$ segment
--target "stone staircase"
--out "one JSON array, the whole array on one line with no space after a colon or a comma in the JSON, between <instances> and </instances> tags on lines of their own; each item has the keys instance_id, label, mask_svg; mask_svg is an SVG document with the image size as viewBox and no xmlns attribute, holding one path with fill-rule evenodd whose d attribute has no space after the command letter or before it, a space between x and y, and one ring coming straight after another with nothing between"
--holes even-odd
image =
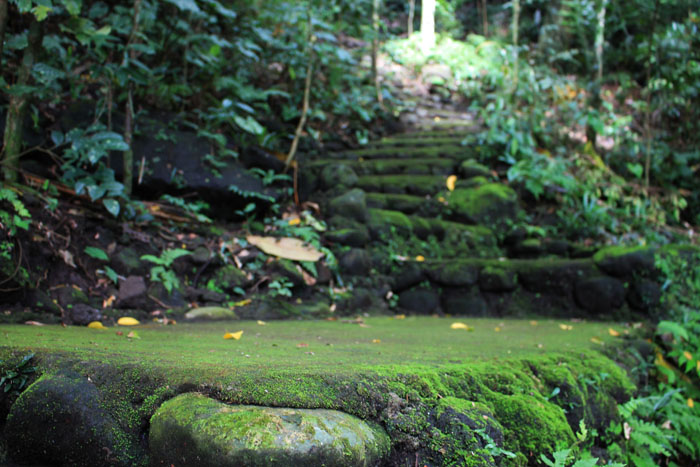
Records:
<instances>
[{"instance_id":1,"label":"stone staircase","mask_svg":"<svg viewBox=\"0 0 700 467\"><path fill-rule=\"evenodd\" d=\"M478 162L478 152L472 136L478 124L467 115L435 108L422 111L423 118L411 122L413 130L374 141L364 148L330 153L305 164L308 178L316 183L329 226L325 239L340 259L341 272L357 286L371 289L374 296L386 298L399 312L485 316L543 316L606 319L627 319L648 313L658 305L660 289L657 283L653 249L597 248L573 243L563 239L547 239L528 234L524 213L518 194L495 170Z\"/></svg>"}]
</instances>

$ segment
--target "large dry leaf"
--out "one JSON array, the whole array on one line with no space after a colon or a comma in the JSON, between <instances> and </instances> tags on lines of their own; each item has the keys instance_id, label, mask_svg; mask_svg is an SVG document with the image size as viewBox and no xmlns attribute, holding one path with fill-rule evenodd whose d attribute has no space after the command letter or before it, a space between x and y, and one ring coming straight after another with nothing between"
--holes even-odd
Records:
<instances>
[{"instance_id":1,"label":"large dry leaf","mask_svg":"<svg viewBox=\"0 0 700 467\"><path fill-rule=\"evenodd\" d=\"M284 238L255 236L251 235L246 238L249 243L256 246L265 253L270 255L282 258L299 261L306 261L317 262L324 254L301 240L294 238L282 237Z\"/></svg>"}]
</instances>

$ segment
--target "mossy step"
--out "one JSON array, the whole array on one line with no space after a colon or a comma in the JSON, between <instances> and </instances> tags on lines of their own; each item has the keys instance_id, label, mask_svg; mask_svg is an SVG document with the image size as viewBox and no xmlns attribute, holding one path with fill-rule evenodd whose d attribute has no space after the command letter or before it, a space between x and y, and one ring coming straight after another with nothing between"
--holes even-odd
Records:
<instances>
[{"instance_id":1,"label":"mossy step","mask_svg":"<svg viewBox=\"0 0 700 467\"><path fill-rule=\"evenodd\" d=\"M596 350L613 343L608 327L620 327L614 323L572 323L573 332L560 329L560 321L540 320L535 327L527 320L377 317L358 321L270 322L263 326L253 321L163 326L152 324L131 328L140 339L130 338L113 328L106 330L53 326L1 326L3 371L17 363L31 348L36 354L37 373L46 375L71 373L71 379L99 394L83 409L87 414L100 409L115 418L114 433L121 434L119 456L148 436L149 421L163 403L183 393L199 392L230 404L263 406L332 409L383 426L391 441L395 464L462 465L497 465L484 440L463 425L485 429L498 447L516 453L521 465L543 453L549 454L559 445L572 444L579 419L584 419L589 429L603 429L618 418L616 403L630 397L633 386L620 368ZM32 453L34 463L68 463L90 435L49 415L65 406L46 399L46 422L12 434L12 453ZM69 452L55 452L54 440L58 433L76 443L62 445ZM223 340L224 331L244 331L240 340ZM128 465L146 466L151 459L146 456L131 458ZM450 326L457 321L467 324L472 332ZM558 397L549 397L555 387L567 387ZM10 413L24 413L15 403ZM28 436L33 429L43 437ZM101 448L94 456L105 456ZM48 452L55 457L42 458Z\"/></svg>"},{"instance_id":2,"label":"mossy step","mask_svg":"<svg viewBox=\"0 0 700 467\"><path fill-rule=\"evenodd\" d=\"M414 215L407 215L399 211L371 208L368 209L367 226L372 237L377 240L385 240L395 234L404 237L416 236L421 239L426 239L432 236L449 244L465 246L471 249L480 248L496 248L496 239L491 230L483 226L474 226L431 218L427 218Z\"/></svg>"},{"instance_id":3,"label":"mossy step","mask_svg":"<svg viewBox=\"0 0 700 467\"><path fill-rule=\"evenodd\" d=\"M373 158L360 160L347 161L341 162L350 167L359 175L411 174L416 175L450 175L455 171L457 165L455 161L449 158L442 159L434 158L423 158L407 159L403 158L395 159L377 159ZM324 167L330 164L338 164L339 160L329 159L314 161L307 165L310 168Z\"/></svg>"},{"instance_id":4,"label":"mossy step","mask_svg":"<svg viewBox=\"0 0 700 467\"><path fill-rule=\"evenodd\" d=\"M442 175L365 175L359 177L356 186L367 192L374 192L398 194L406 194L422 196L430 195L434 195L446 189L446 183L447 177Z\"/></svg>"},{"instance_id":5,"label":"mossy step","mask_svg":"<svg viewBox=\"0 0 700 467\"><path fill-rule=\"evenodd\" d=\"M472 157L474 152L470 147L453 144L443 144L443 145L420 147L407 147L403 146L391 147L386 146L329 153L327 157L333 159L338 159L353 160L369 158L438 158L440 157L449 158L460 161L468 159Z\"/></svg>"},{"instance_id":6,"label":"mossy step","mask_svg":"<svg viewBox=\"0 0 700 467\"><path fill-rule=\"evenodd\" d=\"M449 129L423 130L416 129L402 133L391 134L393 135L384 138L381 140L395 140L399 141L405 139L441 138L452 137L463 139L473 137L473 132L456 129Z\"/></svg>"},{"instance_id":7,"label":"mossy step","mask_svg":"<svg viewBox=\"0 0 700 467\"><path fill-rule=\"evenodd\" d=\"M447 135L431 136L422 136L419 134L410 134L410 136L396 137L395 136L382 138L381 140L370 142L369 146L373 147L394 146L416 146L439 145L459 145L466 146L472 138L468 135L455 135L451 134Z\"/></svg>"},{"instance_id":8,"label":"mossy step","mask_svg":"<svg viewBox=\"0 0 700 467\"><path fill-rule=\"evenodd\" d=\"M437 199L411 195L383 193L366 193L366 197L367 207L388 210L399 211L405 214L414 214L426 217L435 217L440 213L444 206Z\"/></svg>"}]
</instances>

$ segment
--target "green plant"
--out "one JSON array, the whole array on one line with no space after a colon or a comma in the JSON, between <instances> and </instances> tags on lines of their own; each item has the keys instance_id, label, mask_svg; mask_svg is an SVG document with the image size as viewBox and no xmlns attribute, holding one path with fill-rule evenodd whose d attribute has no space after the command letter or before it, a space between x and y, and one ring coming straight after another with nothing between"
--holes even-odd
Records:
<instances>
[{"instance_id":1,"label":"green plant","mask_svg":"<svg viewBox=\"0 0 700 467\"><path fill-rule=\"evenodd\" d=\"M0 187L0 229L6 231L9 236L13 236L17 233L17 229L27 230L29 226L31 216L16 192L8 185L2 184ZM9 210L5 207L9 204Z\"/></svg>"},{"instance_id":2,"label":"green plant","mask_svg":"<svg viewBox=\"0 0 700 467\"><path fill-rule=\"evenodd\" d=\"M101 249L96 247L86 246L83 251L89 256L98 260L103 261L109 261L109 257L105 251ZM96 271L97 273L106 275L114 284L118 284L119 276L110 266L105 265L103 268Z\"/></svg>"},{"instance_id":3,"label":"green plant","mask_svg":"<svg viewBox=\"0 0 700 467\"><path fill-rule=\"evenodd\" d=\"M170 249L162 252L159 257L152 255L143 255L140 259L154 263L156 266L151 267L150 274L151 281L162 283L166 290L171 293L173 289L179 288L180 284L175 272L170 268L175 260L183 256L191 254L189 251L181 249Z\"/></svg>"},{"instance_id":4,"label":"green plant","mask_svg":"<svg viewBox=\"0 0 700 467\"><path fill-rule=\"evenodd\" d=\"M549 467L595 467L598 463L598 458L591 457L584 452L583 454L576 454L579 450L578 446L586 442L589 438L589 432L583 420L579 421L579 429L576 433L576 440L572 445L565 449L554 452L551 459L544 454L541 454L540 461ZM607 465L613 467L624 467L624 464L614 463L608 463Z\"/></svg>"},{"instance_id":5,"label":"green plant","mask_svg":"<svg viewBox=\"0 0 700 467\"><path fill-rule=\"evenodd\" d=\"M288 297L292 297L292 291L293 283L285 278L279 278L270 282L268 286L270 291L270 295L273 297L281 296Z\"/></svg>"},{"instance_id":6,"label":"green plant","mask_svg":"<svg viewBox=\"0 0 700 467\"><path fill-rule=\"evenodd\" d=\"M24 389L32 374L36 373L36 367L29 365L34 357L34 353L30 353L23 357L21 361L11 369L6 370L2 377L0 377L0 387L5 394L18 395ZM2 364L1 359L0 364Z\"/></svg>"}]
</instances>

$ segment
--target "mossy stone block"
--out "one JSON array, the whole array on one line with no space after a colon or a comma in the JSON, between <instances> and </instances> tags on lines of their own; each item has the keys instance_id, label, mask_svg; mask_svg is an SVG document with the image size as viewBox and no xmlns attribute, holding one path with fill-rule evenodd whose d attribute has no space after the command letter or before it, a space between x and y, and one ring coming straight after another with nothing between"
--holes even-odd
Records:
<instances>
[{"instance_id":1,"label":"mossy stone block","mask_svg":"<svg viewBox=\"0 0 700 467\"><path fill-rule=\"evenodd\" d=\"M457 188L450 194L448 202L457 218L467 222L492 224L515 217L517 209L517 195L513 189L505 185L497 183L490 183L472 188Z\"/></svg>"},{"instance_id":2,"label":"mossy stone block","mask_svg":"<svg viewBox=\"0 0 700 467\"><path fill-rule=\"evenodd\" d=\"M514 290L517 286L517 274L513 269L491 266L487 266L479 273L479 285L481 289L486 292L508 292Z\"/></svg>"},{"instance_id":3,"label":"mossy stone block","mask_svg":"<svg viewBox=\"0 0 700 467\"><path fill-rule=\"evenodd\" d=\"M243 405L227 405L199 394L191 393L181 395L164 403L151 418L149 442L153 465L194 465L205 467L320 465L335 466L353 465L366 466L378 464L389 454L390 440L383 430L348 414L334 410L277 408Z\"/></svg>"},{"instance_id":4,"label":"mossy stone block","mask_svg":"<svg viewBox=\"0 0 700 467\"><path fill-rule=\"evenodd\" d=\"M578 305L592 314L597 316L607 314L621 307L625 302L625 288L623 284L620 280L607 276L599 276L585 279L576 283L575 290L575 297Z\"/></svg>"},{"instance_id":5,"label":"mossy stone block","mask_svg":"<svg viewBox=\"0 0 700 467\"><path fill-rule=\"evenodd\" d=\"M370 242L369 231L365 226L361 225L356 228L347 228L330 231L326 233L325 238L329 241L355 247L362 247Z\"/></svg>"},{"instance_id":6,"label":"mossy stone block","mask_svg":"<svg viewBox=\"0 0 700 467\"><path fill-rule=\"evenodd\" d=\"M227 308L212 306L214 307L202 307L193 309L185 313L184 317L188 320L208 321L231 320L239 319L238 318L235 312Z\"/></svg>"},{"instance_id":7,"label":"mossy stone block","mask_svg":"<svg viewBox=\"0 0 700 467\"><path fill-rule=\"evenodd\" d=\"M445 263L439 263L432 265L426 266L425 271L431 281L439 285L452 286L469 286L473 285L477 282L479 275L479 269L477 265L471 262L452 261Z\"/></svg>"},{"instance_id":8,"label":"mossy stone block","mask_svg":"<svg viewBox=\"0 0 700 467\"><path fill-rule=\"evenodd\" d=\"M459 173L463 178L467 179L475 177L481 177L490 178L491 174L489 168L472 159L469 159L462 162L459 169Z\"/></svg>"},{"instance_id":9,"label":"mossy stone block","mask_svg":"<svg viewBox=\"0 0 700 467\"><path fill-rule=\"evenodd\" d=\"M349 165L342 163L334 163L325 166L321 172L321 176L320 178L322 187L327 190L338 187L352 188L357 184L358 178L357 173Z\"/></svg>"},{"instance_id":10,"label":"mossy stone block","mask_svg":"<svg viewBox=\"0 0 700 467\"><path fill-rule=\"evenodd\" d=\"M654 274L655 270L655 248L646 246L632 247L611 246L601 249L594 255L593 259L595 263L600 269L606 273L617 277L626 278L630 278L634 276L650 276Z\"/></svg>"},{"instance_id":11,"label":"mossy stone block","mask_svg":"<svg viewBox=\"0 0 700 467\"><path fill-rule=\"evenodd\" d=\"M329 209L332 214L335 215L351 218L360 222L364 222L367 216L367 205L365 193L363 190L355 188L333 199L329 203Z\"/></svg>"},{"instance_id":12,"label":"mossy stone block","mask_svg":"<svg viewBox=\"0 0 700 467\"><path fill-rule=\"evenodd\" d=\"M243 288L246 287L252 283L252 278L242 270L237 268L235 265L229 264L221 267L216 270L213 276L216 285L225 290L231 290L237 287Z\"/></svg>"},{"instance_id":13,"label":"mossy stone block","mask_svg":"<svg viewBox=\"0 0 700 467\"><path fill-rule=\"evenodd\" d=\"M107 409L96 387L85 378L72 372L43 376L23 392L11 408L4 431L10 458L16 462L24 464L63 465L91 467L101 465L129 466L140 465L144 455L135 434L123 430Z\"/></svg>"},{"instance_id":14,"label":"mossy stone block","mask_svg":"<svg viewBox=\"0 0 700 467\"><path fill-rule=\"evenodd\" d=\"M429 314L437 312L440 307L440 298L438 294L435 290L424 288L414 288L400 293L398 304L400 308L419 314Z\"/></svg>"}]
</instances>

